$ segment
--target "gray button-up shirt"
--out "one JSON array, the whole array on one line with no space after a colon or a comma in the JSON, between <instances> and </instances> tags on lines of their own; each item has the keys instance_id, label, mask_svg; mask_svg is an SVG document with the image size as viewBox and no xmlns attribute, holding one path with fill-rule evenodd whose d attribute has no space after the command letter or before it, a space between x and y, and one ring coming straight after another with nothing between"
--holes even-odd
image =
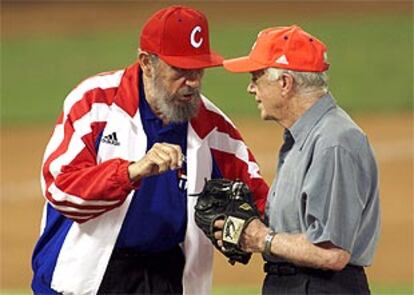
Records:
<instances>
[{"instance_id":1,"label":"gray button-up shirt","mask_svg":"<svg viewBox=\"0 0 414 295\"><path fill-rule=\"evenodd\" d=\"M378 180L377 166L367 138L363 132L341 108L336 105L332 97L328 94L317 101L289 130L285 130L285 142L291 134L293 138L293 146L288 144L283 147L279 156L278 173L274 180L270 190L266 207L266 216L272 229L277 232L298 233L304 233L312 243L330 242L347 251L351 254L350 264L366 266L371 264L379 235L380 227ZM266 260L273 260L267 256Z\"/></svg>"}]
</instances>

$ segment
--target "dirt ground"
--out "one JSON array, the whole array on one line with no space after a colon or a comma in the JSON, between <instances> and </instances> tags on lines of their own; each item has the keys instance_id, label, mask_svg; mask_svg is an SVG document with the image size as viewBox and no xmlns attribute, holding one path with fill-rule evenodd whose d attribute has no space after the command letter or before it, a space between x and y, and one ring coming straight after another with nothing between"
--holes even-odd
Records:
<instances>
[{"instance_id":1,"label":"dirt ground","mask_svg":"<svg viewBox=\"0 0 414 295\"><path fill-rule=\"evenodd\" d=\"M368 269L370 282L385 284L396 283L411 283L413 275L413 113L388 116L356 116L355 119L367 133L376 153L380 169L382 217L382 234L377 254L373 266ZM43 200L40 194L39 173L41 158L50 133L51 126L43 127L26 127L1 128L1 228L0 232L1 244L1 282L0 289L23 289L29 286L31 277L30 260L32 250L38 235ZM281 130L276 124L255 119L235 121L248 144L255 154L266 180L270 182L273 176L276 152L281 142ZM263 277L261 257L255 256L249 266L230 266L221 256L217 255L214 270L214 283L218 285L260 285Z\"/></svg>"},{"instance_id":2,"label":"dirt ground","mask_svg":"<svg viewBox=\"0 0 414 295\"><path fill-rule=\"evenodd\" d=\"M376 152L380 168L382 217L382 234L377 254L373 266L368 269L369 281L385 284L412 283L413 270L413 113L388 116L356 116L355 120L361 125L368 135ZM42 154L51 132L51 126L25 126L0 129L1 156L0 183L0 251L0 291L6 289L28 289L31 277L30 257L39 232L40 218L43 204L39 184L39 173ZM76 34L85 30L91 31L114 30L140 26L149 13L165 5L162 1L145 2L117 1L107 1L99 4L94 1L9 1L2 4L1 14L2 22L2 38L47 36L51 38L68 34ZM412 13L412 3L408 1L332 1L328 2L314 1L300 3L296 0L294 5L289 2L234 2L216 1L212 3L196 1L188 4L204 11L212 23L227 21L262 21L266 18L273 17L270 12L277 11L281 15L296 15L334 18L341 14L350 16L371 14L399 14ZM267 182L272 180L276 160L275 156L281 141L281 129L274 124L255 120L236 120L247 142L255 154ZM261 256L254 257L249 266L230 266L221 256L217 255L214 270L214 284L260 285L263 277Z\"/></svg>"}]
</instances>

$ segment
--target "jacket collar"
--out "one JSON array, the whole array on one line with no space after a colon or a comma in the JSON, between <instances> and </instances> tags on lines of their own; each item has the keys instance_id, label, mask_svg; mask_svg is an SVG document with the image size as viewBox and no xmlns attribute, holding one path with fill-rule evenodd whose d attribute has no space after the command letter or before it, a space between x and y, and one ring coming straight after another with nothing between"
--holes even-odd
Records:
<instances>
[{"instance_id":1,"label":"jacket collar","mask_svg":"<svg viewBox=\"0 0 414 295\"><path fill-rule=\"evenodd\" d=\"M139 85L138 80L140 70L141 72L138 62L131 65L126 68L123 75L117 92L114 98L114 103L118 105L122 109L132 118L136 116L138 112L139 98L139 88L138 90Z\"/></svg>"}]
</instances>

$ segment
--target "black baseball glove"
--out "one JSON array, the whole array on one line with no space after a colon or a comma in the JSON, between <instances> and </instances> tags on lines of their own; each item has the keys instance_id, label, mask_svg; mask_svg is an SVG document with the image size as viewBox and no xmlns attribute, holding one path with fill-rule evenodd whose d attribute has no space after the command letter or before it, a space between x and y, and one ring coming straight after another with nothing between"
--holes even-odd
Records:
<instances>
[{"instance_id":1,"label":"black baseball glove","mask_svg":"<svg viewBox=\"0 0 414 295\"><path fill-rule=\"evenodd\" d=\"M249 222L256 218L261 218L252 201L251 193L248 187L242 182L238 180L234 181L226 179L212 179L205 182L204 188L200 193L195 195L198 199L195 208L195 221L198 226L212 242L218 250L224 254L232 265L236 262L246 264L250 261L251 254L242 250L239 243L240 237ZM223 247L219 247L213 233L218 230L214 228L214 222L219 219L223 219L225 221L222 238L223 242Z\"/></svg>"}]
</instances>

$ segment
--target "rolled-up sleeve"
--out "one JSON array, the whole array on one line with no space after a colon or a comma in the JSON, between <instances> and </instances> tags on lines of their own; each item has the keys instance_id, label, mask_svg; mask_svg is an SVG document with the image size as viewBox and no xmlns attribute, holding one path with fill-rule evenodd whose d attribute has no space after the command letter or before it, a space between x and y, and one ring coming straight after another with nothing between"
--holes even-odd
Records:
<instances>
[{"instance_id":1,"label":"rolled-up sleeve","mask_svg":"<svg viewBox=\"0 0 414 295\"><path fill-rule=\"evenodd\" d=\"M350 252L352 251L357 235L363 208L364 206L360 195L359 188L362 180L358 171L358 164L348 151L338 145L324 149L315 155L305 177L303 186L302 197L304 207L303 214L304 225L308 239L315 244L323 242L330 242L337 246Z\"/></svg>"}]
</instances>

